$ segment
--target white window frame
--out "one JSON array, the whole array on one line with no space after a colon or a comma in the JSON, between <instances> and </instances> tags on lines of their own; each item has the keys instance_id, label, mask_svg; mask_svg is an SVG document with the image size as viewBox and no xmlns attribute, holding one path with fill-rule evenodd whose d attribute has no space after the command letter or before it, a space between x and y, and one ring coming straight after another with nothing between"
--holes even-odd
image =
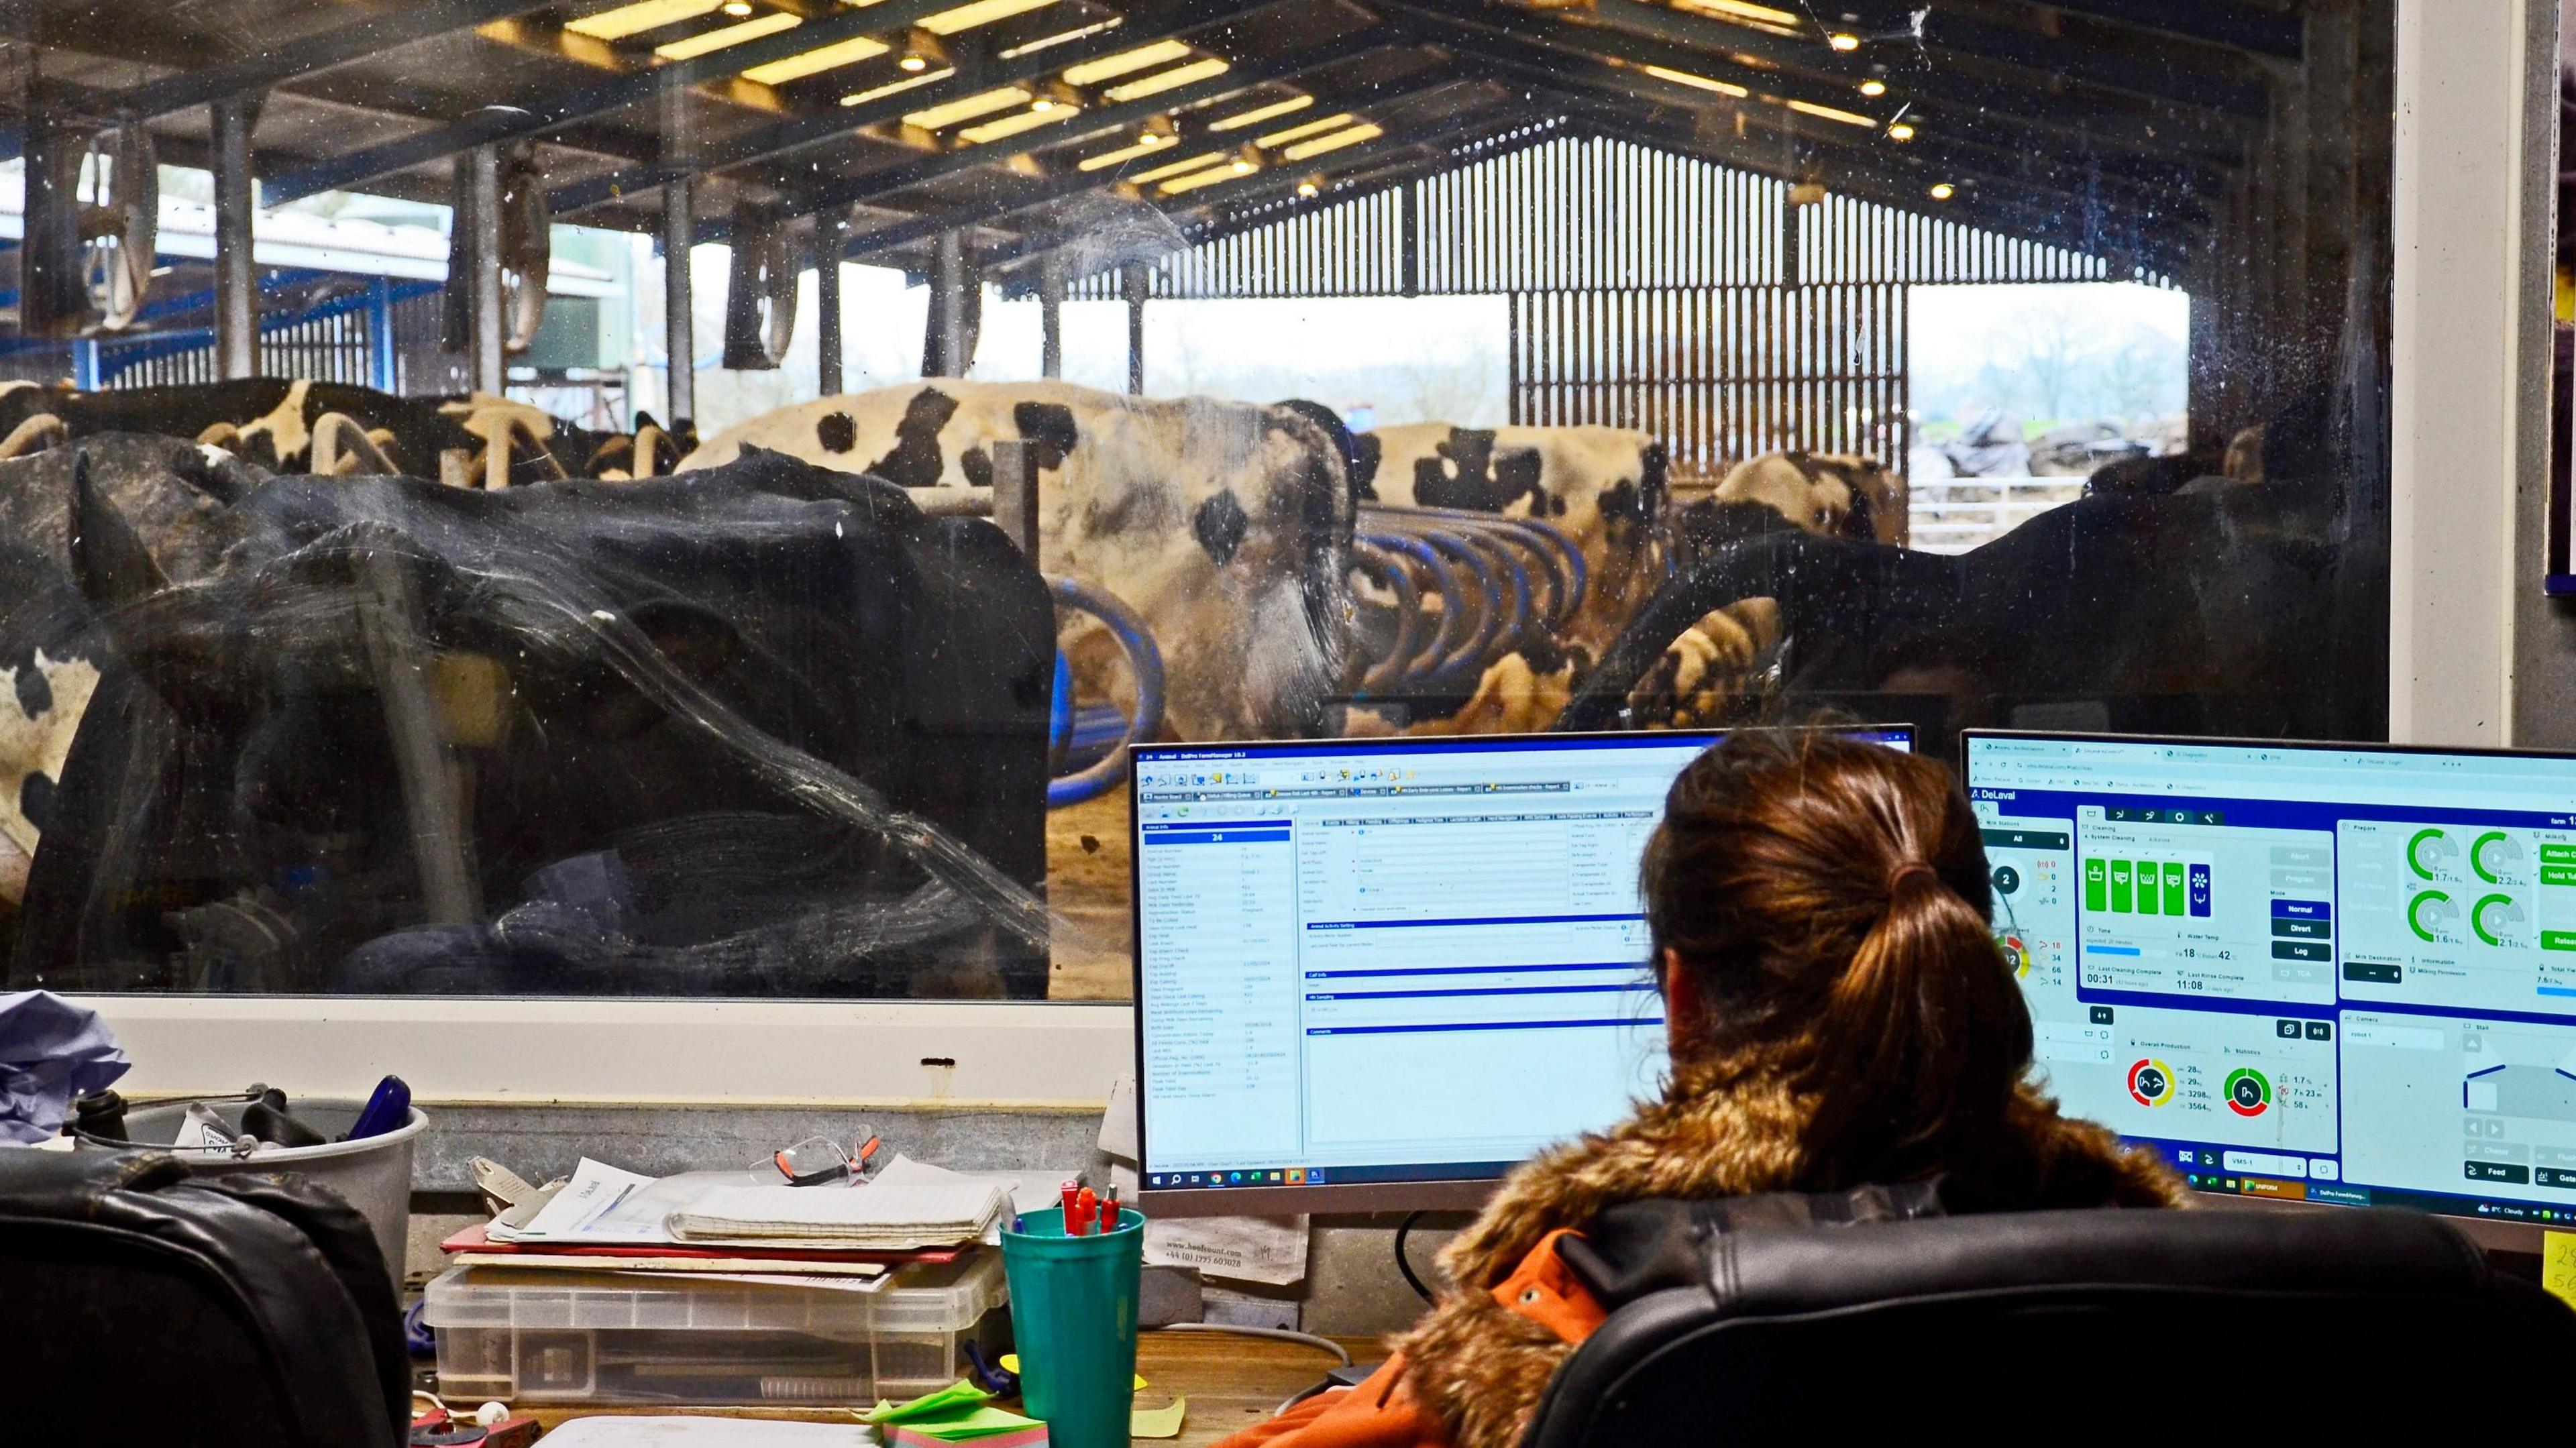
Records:
<instances>
[{"instance_id":1,"label":"white window frame","mask_svg":"<svg viewBox=\"0 0 2576 1448\"><path fill-rule=\"evenodd\" d=\"M2510 743L2513 601L2539 580L2515 574L2513 527L2516 480L2545 458L2546 392L2531 387L2527 359L2548 354L2530 322L2546 319L2551 153L2555 82L2555 0L2399 0L2393 200L2391 735L2401 743ZM387 1070L403 1074L424 1102L1097 1109L1134 1060L1134 1012L1124 1004L956 1002L794 1002L122 996L93 998L137 1061L127 1088L144 1095L236 1090L255 1075L305 1095L361 1094Z\"/></svg>"}]
</instances>

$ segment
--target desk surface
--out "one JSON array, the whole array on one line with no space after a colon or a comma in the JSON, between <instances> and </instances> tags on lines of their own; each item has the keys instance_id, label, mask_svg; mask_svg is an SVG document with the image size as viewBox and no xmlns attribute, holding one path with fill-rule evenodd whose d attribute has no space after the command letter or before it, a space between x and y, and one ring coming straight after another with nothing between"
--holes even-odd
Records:
<instances>
[{"instance_id":1,"label":"desk surface","mask_svg":"<svg viewBox=\"0 0 2576 1448\"><path fill-rule=\"evenodd\" d=\"M1139 1339L1139 1371L1151 1385L1138 1401L1148 1407L1168 1402L1173 1395L1186 1396L1189 1405L1182 1433L1178 1439L1136 1440L1140 1448L1202 1448L1265 1417L1285 1399L1319 1381L1334 1361L1319 1349L1291 1343L1219 1333L1148 1332ZM529 1412L549 1428L568 1419L605 1413L666 1414L700 1411L725 1415L813 1421L849 1421L843 1411L747 1408L694 1410L665 1407L622 1409L530 1407ZM1384 1349L1370 1339L1342 1339L1357 1359L1364 1362L1383 1356Z\"/></svg>"}]
</instances>

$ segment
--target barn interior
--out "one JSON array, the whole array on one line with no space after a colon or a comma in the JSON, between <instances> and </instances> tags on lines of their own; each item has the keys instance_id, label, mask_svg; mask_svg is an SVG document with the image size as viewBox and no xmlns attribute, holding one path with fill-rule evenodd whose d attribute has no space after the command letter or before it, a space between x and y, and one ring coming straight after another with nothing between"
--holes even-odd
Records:
<instances>
[{"instance_id":1,"label":"barn interior","mask_svg":"<svg viewBox=\"0 0 2576 1448\"><path fill-rule=\"evenodd\" d=\"M1031 385L1064 375L1068 310L1124 306L1128 394L1147 394L1149 315L1206 302L1470 298L1501 304L1504 428L1609 428L1652 445L1632 538L1592 492L1510 523L1436 518L1394 475L1503 484L1454 439L1365 481L1379 437L1333 443L1356 496L1330 581L1337 673L1313 698L1208 704L1195 615L1137 608L1114 573L1058 586L1064 658L1052 720L968 720L904 769L958 775L1033 727L1058 786L1044 804L957 781L907 798L1053 912L1054 940L1038 973L923 967L728 976L714 993L1125 996L1131 987L1123 739L1683 727L1843 718L1917 721L1936 750L1973 725L2348 738L2386 737L2393 0L1578 0L628 0L41 0L10 10L0 120L24 187L0 228L15 256L0 375L107 401L274 376L422 399L512 398L607 437L625 478L667 469L699 431L701 378L776 371L792 346L813 346L816 398L842 394L851 329L913 328L844 305L848 266L889 267L927 294L919 375L1009 383L977 355L988 312L1033 301L1043 333ZM1936 547L1959 507L2009 513L2010 484L1926 476L1908 356L1919 288L2126 283L2187 298L2186 408L2159 436L2072 443L2080 462L2019 529ZM92 973L97 862L38 869L14 959L24 984L439 989L317 958L278 973L162 964L226 950L141 915ZM548 349L612 282L569 229L648 238L657 257L725 247L721 335L706 335L705 269L658 264L661 369L648 398ZM1002 448L930 511L989 517L1049 577L1074 574L1042 456ZM336 953L383 926L492 919L519 890L485 861L488 890L443 892L399 866L401 906L330 936ZM1739 473L1784 458L1840 502L1754 505ZM385 467L467 485L521 480L475 454ZM330 743L411 782L400 746ZM113 428L204 436L126 405ZM372 219L439 210L446 236ZM655 992L652 972L565 989ZM794 337L802 291L818 337Z\"/></svg>"}]
</instances>

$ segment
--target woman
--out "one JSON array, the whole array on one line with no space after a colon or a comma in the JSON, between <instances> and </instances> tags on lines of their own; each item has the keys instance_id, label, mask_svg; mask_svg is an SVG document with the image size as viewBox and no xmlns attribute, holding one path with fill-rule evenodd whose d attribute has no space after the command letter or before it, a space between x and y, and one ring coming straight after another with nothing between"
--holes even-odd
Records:
<instances>
[{"instance_id":1,"label":"woman","mask_svg":"<svg viewBox=\"0 0 2576 1448\"><path fill-rule=\"evenodd\" d=\"M1991 937L1988 869L1971 806L1938 762L1832 736L1740 733L1700 757L1676 781L1645 855L1641 882L1674 1063L1665 1096L1613 1130L1556 1149L1521 1167L1441 1258L1457 1289L1397 1341L1399 1355L1359 1388L1335 1392L1227 1441L1228 1448L1514 1448L1553 1373L1605 1314L1556 1254L1557 1243L1617 1204L1653 1198L1704 1199L1937 1181L1945 1211L2179 1205L2183 1187L2155 1157L2123 1150L2105 1129L2068 1118L2025 1083L2033 1037L2025 1004Z\"/></svg>"}]
</instances>

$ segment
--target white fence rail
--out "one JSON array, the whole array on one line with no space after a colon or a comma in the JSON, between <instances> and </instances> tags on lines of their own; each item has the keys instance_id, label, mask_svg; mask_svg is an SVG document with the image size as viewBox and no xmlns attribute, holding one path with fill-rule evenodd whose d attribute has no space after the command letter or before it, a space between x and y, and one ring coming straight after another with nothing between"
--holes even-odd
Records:
<instances>
[{"instance_id":1,"label":"white fence rail","mask_svg":"<svg viewBox=\"0 0 2576 1448\"><path fill-rule=\"evenodd\" d=\"M1981 477L1916 480L1909 491L1910 545L1917 550L1951 554L1964 552L1998 538L2031 518L2082 496L2084 479L2062 477Z\"/></svg>"}]
</instances>

